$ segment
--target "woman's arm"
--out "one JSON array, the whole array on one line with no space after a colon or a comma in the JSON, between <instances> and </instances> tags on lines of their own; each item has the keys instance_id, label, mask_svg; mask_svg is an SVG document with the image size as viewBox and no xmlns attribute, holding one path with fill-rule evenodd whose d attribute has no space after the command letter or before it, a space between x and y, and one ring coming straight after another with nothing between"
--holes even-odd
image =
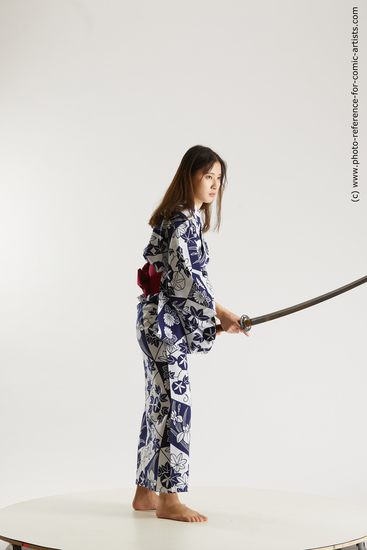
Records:
<instances>
[{"instance_id":1,"label":"woman's arm","mask_svg":"<svg viewBox=\"0 0 367 550\"><path fill-rule=\"evenodd\" d=\"M250 336L249 333L243 330L240 325L240 317L226 309L216 302L215 304L217 316L220 321L224 331L230 333L238 333L243 332L246 336Z\"/></svg>"}]
</instances>

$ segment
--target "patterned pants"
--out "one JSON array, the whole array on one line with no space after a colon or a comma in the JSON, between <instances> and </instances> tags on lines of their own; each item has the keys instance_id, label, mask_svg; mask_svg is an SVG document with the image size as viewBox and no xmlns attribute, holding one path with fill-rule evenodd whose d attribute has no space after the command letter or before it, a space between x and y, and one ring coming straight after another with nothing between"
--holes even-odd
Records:
<instances>
[{"instance_id":1,"label":"patterned pants","mask_svg":"<svg viewBox=\"0 0 367 550\"><path fill-rule=\"evenodd\" d=\"M145 374L145 409L142 419L138 450L136 484L158 492L167 493L183 492L188 491L190 430L191 422L191 407L190 386L187 368L187 358L178 345L170 345L158 339L152 330L157 318L157 302L152 294L149 301L143 297L137 307L138 311L137 320L137 338L143 353L143 359Z\"/></svg>"}]
</instances>

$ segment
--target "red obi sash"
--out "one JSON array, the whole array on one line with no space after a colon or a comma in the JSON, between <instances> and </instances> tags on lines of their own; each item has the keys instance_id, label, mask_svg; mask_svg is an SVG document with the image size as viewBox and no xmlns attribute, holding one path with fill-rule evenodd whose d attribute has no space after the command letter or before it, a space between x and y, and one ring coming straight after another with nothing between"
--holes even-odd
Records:
<instances>
[{"instance_id":1,"label":"red obi sash","mask_svg":"<svg viewBox=\"0 0 367 550\"><path fill-rule=\"evenodd\" d=\"M159 293L160 285L160 281L162 276L162 272L158 273L155 269L153 265L147 262L142 269L138 269L137 280L137 284L143 291L146 298L150 294L154 294Z\"/></svg>"}]
</instances>

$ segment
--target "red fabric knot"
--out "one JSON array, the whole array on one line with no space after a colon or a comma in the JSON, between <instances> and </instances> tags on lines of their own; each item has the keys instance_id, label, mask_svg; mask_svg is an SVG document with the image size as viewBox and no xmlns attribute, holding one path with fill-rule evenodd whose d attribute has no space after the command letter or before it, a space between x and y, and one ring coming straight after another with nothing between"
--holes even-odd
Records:
<instances>
[{"instance_id":1,"label":"red fabric knot","mask_svg":"<svg viewBox=\"0 0 367 550\"><path fill-rule=\"evenodd\" d=\"M137 276L137 282L138 286L142 289L146 298L150 294L154 294L159 293L160 285L160 281L162 276L162 272L158 273L155 269L153 265L147 262L142 269L138 269Z\"/></svg>"}]
</instances>

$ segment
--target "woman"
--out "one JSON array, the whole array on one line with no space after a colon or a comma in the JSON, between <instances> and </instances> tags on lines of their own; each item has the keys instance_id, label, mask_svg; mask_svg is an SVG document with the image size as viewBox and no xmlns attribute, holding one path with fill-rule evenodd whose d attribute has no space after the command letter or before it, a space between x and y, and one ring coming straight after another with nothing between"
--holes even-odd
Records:
<instances>
[{"instance_id":1,"label":"woman","mask_svg":"<svg viewBox=\"0 0 367 550\"><path fill-rule=\"evenodd\" d=\"M146 405L142 420L138 452L136 491L133 506L135 510L156 509L157 517L182 521L196 522L207 521L207 517L187 507L179 501L178 492L188 491L191 408L190 384L187 368L187 353L209 353L216 336L216 316L220 320L223 330L229 333L247 333L242 330L239 323L240 318L215 302L213 291L206 269L209 258L208 248L203 235L210 227L211 205L217 195L217 230L220 225L222 196L226 183L226 163L209 148L198 145L189 149L183 157L176 173L161 203L148 222L153 229L150 241L143 254L147 262L138 272L138 283L144 293L139 298L137 324L137 337L143 353ZM204 218L202 227L201 212Z\"/></svg>"}]
</instances>

